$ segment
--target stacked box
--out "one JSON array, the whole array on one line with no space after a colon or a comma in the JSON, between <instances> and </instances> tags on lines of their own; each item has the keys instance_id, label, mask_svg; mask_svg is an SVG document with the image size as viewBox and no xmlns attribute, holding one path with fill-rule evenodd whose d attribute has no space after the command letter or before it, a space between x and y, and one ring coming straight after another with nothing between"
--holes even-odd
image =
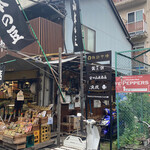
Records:
<instances>
[{"instance_id":1,"label":"stacked box","mask_svg":"<svg viewBox=\"0 0 150 150\"><path fill-rule=\"evenodd\" d=\"M30 135L25 138L27 139L26 146L28 148L34 146L34 135Z\"/></svg>"},{"instance_id":2,"label":"stacked box","mask_svg":"<svg viewBox=\"0 0 150 150\"><path fill-rule=\"evenodd\" d=\"M73 125L69 123L64 122L62 123L61 124L61 130L64 132L72 132L73 130Z\"/></svg>"},{"instance_id":3,"label":"stacked box","mask_svg":"<svg viewBox=\"0 0 150 150\"><path fill-rule=\"evenodd\" d=\"M44 142L50 140L50 139L51 134L50 125L46 124L42 124L41 127L41 142Z\"/></svg>"},{"instance_id":4,"label":"stacked box","mask_svg":"<svg viewBox=\"0 0 150 150\"><path fill-rule=\"evenodd\" d=\"M67 116L66 120L69 124L70 123L71 126L73 126L73 129L77 129L78 128L79 130L80 126L80 117L78 117L73 115L69 115L71 116Z\"/></svg>"},{"instance_id":5,"label":"stacked box","mask_svg":"<svg viewBox=\"0 0 150 150\"><path fill-rule=\"evenodd\" d=\"M40 132L41 131L37 130L35 131L34 132L34 144L39 144L40 142Z\"/></svg>"}]
</instances>

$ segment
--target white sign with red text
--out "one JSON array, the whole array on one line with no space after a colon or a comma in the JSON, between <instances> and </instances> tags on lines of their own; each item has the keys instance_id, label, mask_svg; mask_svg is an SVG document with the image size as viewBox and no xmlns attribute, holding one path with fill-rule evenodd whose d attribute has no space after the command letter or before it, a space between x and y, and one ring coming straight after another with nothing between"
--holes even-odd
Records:
<instances>
[{"instance_id":1,"label":"white sign with red text","mask_svg":"<svg viewBox=\"0 0 150 150\"><path fill-rule=\"evenodd\" d=\"M150 75L135 75L131 76L128 76L116 77L116 92L119 93L136 93L134 92L142 93L140 92L145 93L150 92Z\"/></svg>"}]
</instances>

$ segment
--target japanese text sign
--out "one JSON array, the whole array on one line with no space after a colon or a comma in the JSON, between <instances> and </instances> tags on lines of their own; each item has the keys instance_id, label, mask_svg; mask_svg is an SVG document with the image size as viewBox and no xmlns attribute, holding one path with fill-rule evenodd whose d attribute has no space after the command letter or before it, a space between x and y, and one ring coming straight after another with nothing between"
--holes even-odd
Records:
<instances>
[{"instance_id":1,"label":"japanese text sign","mask_svg":"<svg viewBox=\"0 0 150 150\"><path fill-rule=\"evenodd\" d=\"M110 61L111 59L111 51L106 51L102 52L94 53L87 54L87 61L88 63L92 63L102 61Z\"/></svg>"},{"instance_id":2,"label":"japanese text sign","mask_svg":"<svg viewBox=\"0 0 150 150\"><path fill-rule=\"evenodd\" d=\"M77 52L85 50L83 48L82 33L81 26L80 15L79 0L71 0L70 3L71 1L70 5L71 3L71 11L73 23L73 30L72 39L74 48L74 52Z\"/></svg>"},{"instance_id":3,"label":"japanese text sign","mask_svg":"<svg viewBox=\"0 0 150 150\"><path fill-rule=\"evenodd\" d=\"M96 73L92 73L87 75L87 79L90 81L94 80L97 81L105 81L110 80L111 77L109 73L100 73L98 74Z\"/></svg>"},{"instance_id":4,"label":"japanese text sign","mask_svg":"<svg viewBox=\"0 0 150 150\"><path fill-rule=\"evenodd\" d=\"M101 92L106 91L111 89L110 85L107 81L107 83L96 83L92 84L92 83L88 85L88 91L99 92Z\"/></svg>"},{"instance_id":5,"label":"japanese text sign","mask_svg":"<svg viewBox=\"0 0 150 150\"><path fill-rule=\"evenodd\" d=\"M3 83L4 79L5 67L4 65L0 65L0 85Z\"/></svg>"}]
</instances>

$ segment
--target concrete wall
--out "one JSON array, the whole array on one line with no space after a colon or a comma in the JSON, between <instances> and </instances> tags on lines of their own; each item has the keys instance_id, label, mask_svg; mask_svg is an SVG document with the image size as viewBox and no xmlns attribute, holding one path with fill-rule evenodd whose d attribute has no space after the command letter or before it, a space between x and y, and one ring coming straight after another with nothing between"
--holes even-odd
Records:
<instances>
[{"instance_id":1,"label":"concrete wall","mask_svg":"<svg viewBox=\"0 0 150 150\"><path fill-rule=\"evenodd\" d=\"M112 50L113 54L113 67L115 63L115 55L114 57L115 51L119 51L130 50L132 49L131 45L128 40L127 40L123 31L112 9L107 0L80 0L80 4L82 20L82 24L96 31L96 52L104 51L108 50ZM65 34L65 38L67 50L70 52L73 52L72 37L72 23L70 7L70 0L66 0L66 6L67 14L65 24L65 30L66 28Z\"/></svg>"}]
</instances>

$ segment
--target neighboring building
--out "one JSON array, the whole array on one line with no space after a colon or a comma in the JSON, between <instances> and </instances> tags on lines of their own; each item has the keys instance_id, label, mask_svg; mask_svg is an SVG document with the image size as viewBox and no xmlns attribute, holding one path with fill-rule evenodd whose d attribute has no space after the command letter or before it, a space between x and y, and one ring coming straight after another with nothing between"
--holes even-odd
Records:
<instances>
[{"instance_id":1,"label":"neighboring building","mask_svg":"<svg viewBox=\"0 0 150 150\"><path fill-rule=\"evenodd\" d=\"M149 48L150 46L150 32L149 28L150 24L150 1L148 0L113 0L120 15L131 37L131 40L133 44L133 48L136 49L145 48ZM143 61L142 62L150 64L150 54L148 53L141 56L137 59L141 61ZM133 53L134 56L140 53ZM146 69L144 65L142 67ZM136 65L135 67L137 67Z\"/></svg>"}]
</instances>

